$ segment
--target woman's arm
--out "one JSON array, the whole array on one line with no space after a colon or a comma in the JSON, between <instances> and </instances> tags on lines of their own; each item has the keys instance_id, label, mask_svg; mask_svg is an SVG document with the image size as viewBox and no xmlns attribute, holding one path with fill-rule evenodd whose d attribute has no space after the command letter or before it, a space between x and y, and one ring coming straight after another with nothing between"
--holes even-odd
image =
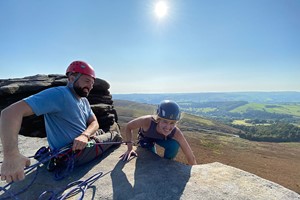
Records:
<instances>
[{"instance_id":1,"label":"woman's arm","mask_svg":"<svg viewBox=\"0 0 300 200\"><path fill-rule=\"evenodd\" d=\"M186 140L183 134L180 129L176 127L177 130L176 131L174 137L175 140L179 143L182 150L187 159L189 165L196 165L197 163L193 152L190 146Z\"/></svg>"},{"instance_id":2,"label":"woman's arm","mask_svg":"<svg viewBox=\"0 0 300 200\"><path fill-rule=\"evenodd\" d=\"M128 122L125 128L125 133L126 141L133 141L133 131L137 129L142 128L145 130L147 130L149 129L152 118L152 116L151 115L147 115L145 116L139 117ZM129 160L131 156L131 154L133 154L137 156L137 154L133 149L133 143L127 143L128 150L121 156L123 161Z\"/></svg>"}]
</instances>

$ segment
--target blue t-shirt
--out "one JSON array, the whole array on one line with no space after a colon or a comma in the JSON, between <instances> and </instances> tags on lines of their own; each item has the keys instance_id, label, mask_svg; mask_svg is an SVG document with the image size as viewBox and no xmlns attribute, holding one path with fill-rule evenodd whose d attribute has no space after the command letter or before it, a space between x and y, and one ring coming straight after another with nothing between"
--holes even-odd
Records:
<instances>
[{"instance_id":1,"label":"blue t-shirt","mask_svg":"<svg viewBox=\"0 0 300 200\"><path fill-rule=\"evenodd\" d=\"M24 99L25 102L31 107L33 111L37 116L44 115L46 132L49 145L51 149L56 150L61 148L69 144L73 143L73 140L78 136L84 131L85 131L88 125L88 119L94 114L91 109L90 105L87 98L82 98L78 99L68 86L60 86L58 87L50 88Z\"/></svg>"}]
</instances>

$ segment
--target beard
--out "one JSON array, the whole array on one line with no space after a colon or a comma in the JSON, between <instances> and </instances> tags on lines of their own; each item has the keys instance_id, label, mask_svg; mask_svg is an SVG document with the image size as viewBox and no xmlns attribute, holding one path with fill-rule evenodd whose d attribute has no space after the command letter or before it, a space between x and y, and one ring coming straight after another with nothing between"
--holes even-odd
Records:
<instances>
[{"instance_id":1,"label":"beard","mask_svg":"<svg viewBox=\"0 0 300 200\"><path fill-rule=\"evenodd\" d=\"M83 88L82 88L78 86L74 86L76 85L73 86L74 90L78 96L83 97L87 97L89 94L89 89L85 87ZM83 91L85 90L86 88L88 92Z\"/></svg>"}]
</instances>

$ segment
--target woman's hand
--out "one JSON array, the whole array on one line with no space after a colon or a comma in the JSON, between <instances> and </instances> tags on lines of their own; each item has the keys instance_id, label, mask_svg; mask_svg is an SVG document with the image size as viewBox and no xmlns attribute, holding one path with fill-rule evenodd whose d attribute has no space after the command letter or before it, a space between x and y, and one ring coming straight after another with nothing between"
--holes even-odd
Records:
<instances>
[{"instance_id":1,"label":"woman's hand","mask_svg":"<svg viewBox=\"0 0 300 200\"><path fill-rule=\"evenodd\" d=\"M125 153L120 156L120 160L125 161L123 162L130 160L130 159L132 156L137 157L138 156L136 152L135 151L131 149L132 150L127 150Z\"/></svg>"}]
</instances>

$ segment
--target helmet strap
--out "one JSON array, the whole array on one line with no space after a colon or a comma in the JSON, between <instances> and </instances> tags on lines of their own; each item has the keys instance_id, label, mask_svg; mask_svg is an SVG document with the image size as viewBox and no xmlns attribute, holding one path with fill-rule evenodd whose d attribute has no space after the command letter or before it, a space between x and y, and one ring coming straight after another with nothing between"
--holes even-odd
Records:
<instances>
[{"instance_id":1,"label":"helmet strap","mask_svg":"<svg viewBox=\"0 0 300 200\"><path fill-rule=\"evenodd\" d=\"M80 78L82 74L80 73L78 73L73 82L74 85L76 81L77 82L79 78Z\"/></svg>"},{"instance_id":2,"label":"helmet strap","mask_svg":"<svg viewBox=\"0 0 300 200\"><path fill-rule=\"evenodd\" d=\"M69 87L73 89L74 87L75 82L77 82L79 78L80 78L82 74L80 73L78 73L75 78L73 82L70 83L69 81L69 85L68 83Z\"/></svg>"}]
</instances>

